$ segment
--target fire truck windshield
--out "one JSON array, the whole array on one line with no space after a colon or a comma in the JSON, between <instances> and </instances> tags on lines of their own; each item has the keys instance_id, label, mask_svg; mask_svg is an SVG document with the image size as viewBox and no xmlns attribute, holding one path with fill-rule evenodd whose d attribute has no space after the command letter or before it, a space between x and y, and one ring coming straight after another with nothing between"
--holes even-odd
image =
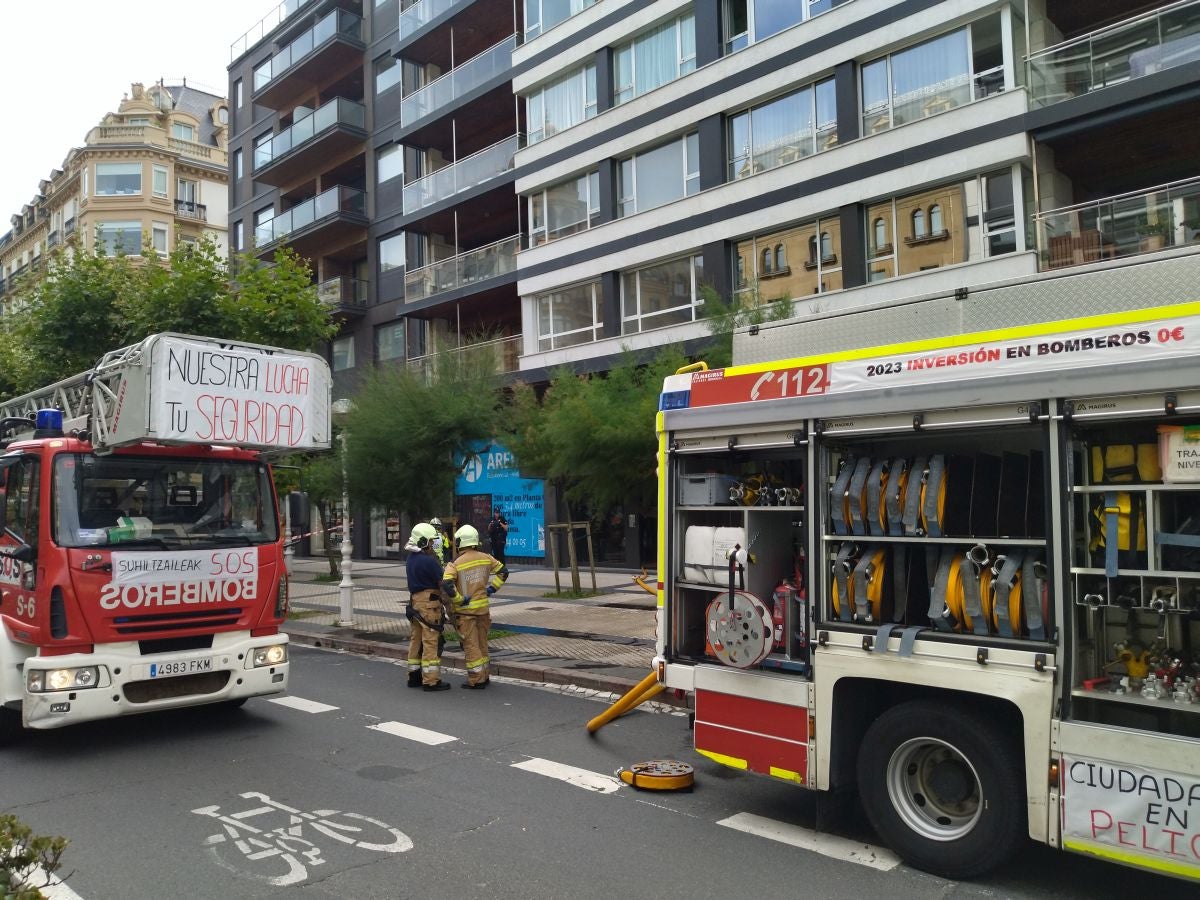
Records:
<instances>
[{"instance_id":1,"label":"fire truck windshield","mask_svg":"<svg viewBox=\"0 0 1200 900\"><path fill-rule=\"evenodd\" d=\"M153 549L193 549L211 546L252 545L278 540L278 524L267 466L255 462L177 458L150 458L115 455L99 457L88 454L61 454L55 459L53 502L54 541L64 547L116 546Z\"/></svg>"}]
</instances>

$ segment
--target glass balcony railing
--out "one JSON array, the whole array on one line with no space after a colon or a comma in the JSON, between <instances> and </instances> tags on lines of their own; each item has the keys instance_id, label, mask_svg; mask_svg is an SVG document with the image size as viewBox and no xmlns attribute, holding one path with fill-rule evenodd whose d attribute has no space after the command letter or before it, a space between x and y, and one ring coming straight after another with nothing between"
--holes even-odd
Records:
<instances>
[{"instance_id":1,"label":"glass balcony railing","mask_svg":"<svg viewBox=\"0 0 1200 900\"><path fill-rule=\"evenodd\" d=\"M403 212L409 214L437 203L468 189L484 183L514 168L515 155L521 144L519 133L404 186L403 191Z\"/></svg>"},{"instance_id":2,"label":"glass balcony railing","mask_svg":"<svg viewBox=\"0 0 1200 900\"><path fill-rule=\"evenodd\" d=\"M1102 88L1148 75L1200 59L1200 0L1185 0L1070 40L1030 55L1028 59L1031 93L1035 103L1044 106L1083 95Z\"/></svg>"},{"instance_id":3,"label":"glass balcony railing","mask_svg":"<svg viewBox=\"0 0 1200 900\"><path fill-rule=\"evenodd\" d=\"M518 334L489 341L477 342L446 351L449 363L467 357L476 357L492 360L494 374L504 374L518 371L520 354L522 346L522 335ZM432 381L438 364L439 355L435 353L408 359L407 364L409 369L419 373L428 382Z\"/></svg>"},{"instance_id":4,"label":"glass balcony railing","mask_svg":"<svg viewBox=\"0 0 1200 900\"><path fill-rule=\"evenodd\" d=\"M1043 271L1138 255L1191 244L1200 248L1200 177L1163 185L1143 192L1124 194L1041 213L1035 216Z\"/></svg>"},{"instance_id":5,"label":"glass balcony railing","mask_svg":"<svg viewBox=\"0 0 1200 900\"><path fill-rule=\"evenodd\" d=\"M405 278L405 302L415 302L443 292L467 286L516 271L517 254L520 244L520 235L515 235L492 244L416 269L407 271Z\"/></svg>"},{"instance_id":6,"label":"glass balcony railing","mask_svg":"<svg viewBox=\"0 0 1200 900\"><path fill-rule=\"evenodd\" d=\"M231 61L238 58L262 40L276 27L308 4L312 0L284 0L243 35L231 44Z\"/></svg>"},{"instance_id":7,"label":"glass balcony railing","mask_svg":"<svg viewBox=\"0 0 1200 900\"><path fill-rule=\"evenodd\" d=\"M354 213L366 215L366 196L363 191L342 186L336 186L281 213L269 220L258 225L255 230L256 245L260 248L282 239L293 232L340 213Z\"/></svg>"},{"instance_id":8,"label":"glass balcony railing","mask_svg":"<svg viewBox=\"0 0 1200 900\"><path fill-rule=\"evenodd\" d=\"M331 12L317 22L315 26L302 34L284 48L254 70L254 91L260 90L335 37L340 36L362 40L362 19L358 15L339 9Z\"/></svg>"},{"instance_id":9,"label":"glass balcony railing","mask_svg":"<svg viewBox=\"0 0 1200 900\"><path fill-rule=\"evenodd\" d=\"M516 46L516 35L514 34L404 98L401 105L401 123L406 126L444 106L491 79L508 71L512 64L512 53Z\"/></svg>"},{"instance_id":10,"label":"glass balcony railing","mask_svg":"<svg viewBox=\"0 0 1200 900\"><path fill-rule=\"evenodd\" d=\"M363 105L344 98L335 98L304 117L293 122L293 124L262 144L255 147L254 156L254 170L262 168L319 134L341 124L365 129L366 110Z\"/></svg>"},{"instance_id":11,"label":"glass balcony railing","mask_svg":"<svg viewBox=\"0 0 1200 900\"><path fill-rule=\"evenodd\" d=\"M317 287L318 298L327 305L333 308L362 309L366 307L368 286L366 281L348 276L336 276L321 282Z\"/></svg>"},{"instance_id":12,"label":"glass balcony railing","mask_svg":"<svg viewBox=\"0 0 1200 900\"><path fill-rule=\"evenodd\" d=\"M401 11L399 18L399 36L402 40L464 0L419 0Z\"/></svg>"}]
</instances>

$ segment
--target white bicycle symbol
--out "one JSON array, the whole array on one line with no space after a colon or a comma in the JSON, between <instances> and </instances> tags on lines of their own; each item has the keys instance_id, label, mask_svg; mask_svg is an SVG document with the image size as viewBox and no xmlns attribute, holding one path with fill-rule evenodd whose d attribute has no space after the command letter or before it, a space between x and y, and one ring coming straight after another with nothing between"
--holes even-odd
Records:
<instances>
[{"instance_id":1,"label":"white bicycle symbol","mask_svg":"<svg viewBox=\"0 0 1200 900\"><path fill-rule=\"evenodd\" d=\"M413 841L402 832L379 820L360 814L329 809L303 812L273 800L267 795L256 792L245 792L240 797L260 801L262 805L240 812L223 814L216 805L194 809L193 813L214 818L222 824L223 831L206 837L204 845L218 865L236 874L245 874L276 886L293 885L308 878L308 866L324 865L323 850L303 836L303 826L349 846L377 852L400 853L413 849ZM287 822L272 828L252 826L247 820L271 814L286 814ZM227 859L235 849L241 855L233 860ZM352 822L337 821L335 816Z\"/></svg>"}]
</instances>

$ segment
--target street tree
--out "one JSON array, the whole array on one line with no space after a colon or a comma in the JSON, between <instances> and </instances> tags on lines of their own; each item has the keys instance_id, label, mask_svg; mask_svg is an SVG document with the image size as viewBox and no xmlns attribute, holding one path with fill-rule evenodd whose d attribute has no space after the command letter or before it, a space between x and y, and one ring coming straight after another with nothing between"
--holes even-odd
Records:
<instances>
[{"instance_id":1,"label":"street tree","mask_svg":"<svg viewBox=\"0 0 1200 900\"><path fill-rule=\"evenodd\" d=\"M703 320L711 336L710 342L705 346L702 358L712 368L723 368L732 364L732 338L735 330L743 327L781 321L793 316L794 305L790 297L764 298L757 286L726 298L708 284L701 287Z\"/></svg>"},{"instance_id":2,"label":"street tree","mask_svg":"<svg viewBox=\"0 0 1200 900\"><path fill-rule=\"evenodd\" d=\"M335 425L331 452L289 457L273 468L276 490L282 502L287 502L287 495L295 489L306 493L312 508L316 510L331 577L340 577L340 548L332 537L333 511L342 499L342 479L341 442Z\"/></svg>"},{"instance_id":3,"label":"street tree","mask_svg":"<svg viewBox=\"0 0 1200 900\"><path fill-rule=\"evenodd\" d=\"M450 507L458 464L475 442L491 440L499 423L500 383L492 346L469 347L435 354L431 370L403 368L377 368L366 376L354 397L354 405L345 422L350 492L357 500L402 511L421 519Z\"/></svg>"}]
</instances>

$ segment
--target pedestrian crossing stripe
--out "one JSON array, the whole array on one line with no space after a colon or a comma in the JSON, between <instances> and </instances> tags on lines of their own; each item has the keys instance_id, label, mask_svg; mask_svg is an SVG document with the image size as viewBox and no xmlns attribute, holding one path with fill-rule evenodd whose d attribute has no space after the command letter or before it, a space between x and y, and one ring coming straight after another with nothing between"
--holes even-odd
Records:
<instances>
[{"instance_id":1,"label":"pedestrian crossing stripe","mask_svg":"<svg viewBox=\"0 0 1200 900\"><path fill-rule=\"evenodd\" d=\"M271 702L279 705L313 714L337 710L338 707L315 701L309 700L299 697L288 695L289 696L266 698Z\"/></svg>"},{"instance_id":2,"label":"pedestrian crossing stripe","mask_svg":"<svg viewBox=\"0 0 1200 900\"><path fill-rule=\"evenodd\" d=\"M621 787L621 781L614 776L595 773L588 770L539 758L531 758L521 762L513 763L511 767L563 781L574 786L599 793L614 793Z\"/></svg>"},{"instance_id":3,"label":"pedestrian crossing stripe","mask_svg":"<svg viewBox=\"0 0 1200 900\"><path fill-rule=\"evenodd\" d=\"M389 721L367 726L370 730L374 730L432 746L458 741L456 737L404 723L393 721Z\"/></svg>"}]
</instances>

